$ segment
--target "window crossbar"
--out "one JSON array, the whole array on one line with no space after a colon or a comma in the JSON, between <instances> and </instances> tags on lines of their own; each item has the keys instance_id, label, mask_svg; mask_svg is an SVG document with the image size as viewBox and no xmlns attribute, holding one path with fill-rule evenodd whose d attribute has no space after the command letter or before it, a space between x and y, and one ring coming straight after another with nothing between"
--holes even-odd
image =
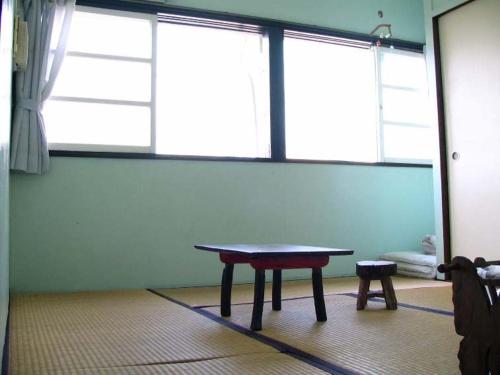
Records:
<instances>
[{"instance_id":1,"label":"window crossbar","mask_svg":"<svg viewBox=\"0 0 500 375\"><path fill-rule=\"evenodd\" d=\"M399 121L389 121L385 120L387 121L383 121L385 125L397 126L402 127L407 127L418 128L429 129L430 127L430 125L426 124L411 122Z\"/></svg>"},{"instance_id":2,"label":"window crossbar","mask_svg":"<svg viewBox=\"0 0 500 375\"><path fill-rule=\"evenodd\" d=\"M153 62L151 58L132 57L126 56L112 55L96 53L92 53L73 51L68 51L65 55L72 57L81 57L99 59L103 59L119 61L136 62L149 63Z\"/></svg>"},{"instance_id":3,"label":"window crossbar","mask_svg":"<svg viewBox=\"0 0 500 375\"><path fill-rule=\"evenodd\" d=\"M317 34L301 32L290 30L285 30L284 35L286 37L309 41L325 43L353 47L365 49L370 49L373 43L364 41L352 39Z\"/></svg>"},{"instance_id":4,"label":"window crossbar","mask_svg":"<svg viewBox=\"0 0 500 375\"><path fill-rule=\"evenodd\" d=\"M81 97L59 96L51 96L49 100L53 101L74 102L86 103L101 104L108 104L130 106L134 106L151 107L151 101L139 101L119 100L111 99L89 98Z\"/></svg>"},{"instance_id":5,"label":"window crossbar","mask_svg":"<svg viewBox=\"0 0 500 375\"><path fill-rule=\"evenodd\" d=\"M158 22L163 22L181 25L192 26L204 27L227 30L238 31L259 34L263 34L263 27L257 25L212 19L201 18L188 16L184 16L172 14L158 13Z\"/></svg>"}]
</instances>

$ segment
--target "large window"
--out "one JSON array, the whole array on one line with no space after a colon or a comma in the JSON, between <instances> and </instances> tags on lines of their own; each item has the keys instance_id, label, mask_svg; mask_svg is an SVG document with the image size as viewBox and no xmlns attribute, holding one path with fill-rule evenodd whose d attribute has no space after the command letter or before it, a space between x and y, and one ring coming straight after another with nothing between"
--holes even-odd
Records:
<instances>
[{"instance_id":1,"label":"large window","mask_svg":"<svg viewBox=\"0 0 500 375\"><path fill-rule=\"evenodd\" d=\"M261 158L279 161L297 159L366 162L429 162L432 158L432 143L427 115L425 62L422 54L372 46L371 42L300 32L273 24L247 23L171 14L147 14L100 9L79 6L74 14L67 54L53 91L43 110L50 149L56 150L122 152L180 156Z\"/></svg>"}]
</instances>

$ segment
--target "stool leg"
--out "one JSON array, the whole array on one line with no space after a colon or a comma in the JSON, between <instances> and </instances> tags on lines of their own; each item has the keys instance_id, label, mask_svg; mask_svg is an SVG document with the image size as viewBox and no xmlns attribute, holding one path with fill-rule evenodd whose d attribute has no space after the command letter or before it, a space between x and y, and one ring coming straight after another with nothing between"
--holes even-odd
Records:
<instances>
[{"instance_id":1,"label":"stool leg","mask_svg":"<svg viewBox=\"0 0 500 375\"><path fill-rule=\"evenodd\" d=\"M385 277L387 278L382 278L381 281L382 286L387 309L390 310L396 310L397 308L397 301L396 297L391 278L389 277Z\"/></svg>"},{"instance_id":2,"label":"stool leg","mask_svg":"<svg viewBox=\"0 0 500 375\"><path fill-rule=\"evenodd\" d=\"M272 296L272 309L275 311L280 311L281 309L281 300L282 278L282 271L281 269L277 269L273 271Z\"/></svg>"},{"instance_id":3,"label":"stool leg","mask_svg":"<svg viewBox=\"0 0 500 375\"><path fill-rule=\"evenodd\" d=\"M229 317L231 314L231 291L232 287L233 273L234 265L226 263L223 272L222 276L221 291L221 316L225 317Z\"/></svg>"},{"instance_id":4,"label":"stool leg","mask_svg":"<svg viewBox=\"0 0 500 375\"><path fill-rule=\"evenodd\" d=\"M323 287L322 280L322 268L312 268L312 274L313 292L315 308L317 320L322 322L327 320L326 308L325 307Z\"/></svg>"},{"instance_id":5,"label":"stool leg","mask_svg":"<svg viewBox=\"0 0 500 375\"><path fill-rule=\"evenodd\" d=\"M360 279L357 302L357 310L363 310L366 306L368 298L368 294L371 280L370 279L366 279L360 278Z\"/></svg>"},{"instance_id":6,"label":"stool leg","mask_svg":"<svg viewBox=\"0 0 500 375\"><path fill-rule=\"evenodd\" d=\"M254 298L254 302L252 316L251 326L251 330L258 331L262 329L262 317L264 300L265 286L265 270L255 270Z\"/></svg>"}]
</instances>

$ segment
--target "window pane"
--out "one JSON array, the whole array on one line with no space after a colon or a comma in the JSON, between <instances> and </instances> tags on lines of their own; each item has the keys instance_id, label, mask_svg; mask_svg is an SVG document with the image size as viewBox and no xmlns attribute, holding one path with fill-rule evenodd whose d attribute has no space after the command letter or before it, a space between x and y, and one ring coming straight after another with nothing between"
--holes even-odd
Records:
<instances>
[{"instance_id":1,"label":"window pane","mask_svg":"<svg viewBox=\"0 0 500 375\"><path fill-rule=\"evenodd\" d=\"M134 57L147 58L151 58L151 21L147 20L113 15L91 13L83 11L76 11L73 16L68 44L68 51Z\"/></svg>"},{"instance_id":2,"label":"window pane","mask_svg":"<svg viewBox=\"0 0 500 375\"><path fill-rule=\"evenodd\" d=\"M217 156L268 157L270 148L268 48L265 40L260 34L163 23L158 24L157 104L157 152L168 154Z\"/></svg>"},{"instance_id":3,"label":"window pane","mask_svg":"<svg viewBox=\"0 0 500 375\"><path fill-rule=\"evenodd\" d=\"M382 52L382 62L381 71L382 83L386 85L391 85L416 88L425 88L427 81L425 59L423 54L413 54L390 51Z\"/></svg>"},{"instance_id":4,"label":"window pane","mask_svg":"<svg viewBox=\"0 0 500 375\"><path fill-rule=\"evenodd\" d=\"M383 88L383 116L385 121L398 122L402 122L425 125L429 123L428 112L428 104L427 97L423 92L395 89Z\"/></svg>"},{"instance_id":5,"label":"window pane","mask_svg":"<svg viewBox=\"0 0 500 375\"><path fill-rule=\"evenodd\" d=\"M373 162L377 160L377 122L374 55L372 50L337 45L285 37L285 92L286 114L286 158L305 159L344 160Z\"/></svg>"},{"instance_id":6,"label":"window pane","mask_svg":"<svg viewBox=\"0 0 500 375\"><path fill-rule=\"evenodd\" d=\"M151 94L151 64L147 63L80 57L70 56L66 56L52 93L53 96L64 96L105 99L129 100L138 101L149 101Z\"/></svg>"},{"instance_id":7,"label":"window pane","mask_svg":"<svg viewBox=\"0 0 500 375\"><path fill-rule=\"evenodd\" d=\"M397 159L414 159L433 160L434 143L431 130L428 128L423 128L391 125L386 125L384 128L384 152L386 158Z\"/></svg>"},{"instance_id":8,"label":"window pane","mask_svg":"<svg viewBox=\"0 0 500 375\"><path fill-rule=\"evenodd\" d=\"M150 146L150 109L146 107L87 103L79 103L48 100L44 108L43 113L47 129L47 135L49 143L85 144L106 145L143 146Z\"/></svg>"}]
</instances>

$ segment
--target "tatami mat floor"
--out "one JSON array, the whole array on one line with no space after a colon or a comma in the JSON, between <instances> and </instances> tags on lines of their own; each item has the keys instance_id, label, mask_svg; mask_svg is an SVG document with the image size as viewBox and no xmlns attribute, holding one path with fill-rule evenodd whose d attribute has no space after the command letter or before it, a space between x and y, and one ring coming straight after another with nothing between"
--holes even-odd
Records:
<instances>
[{"instance_id":1,"label":"tatami mat floor","mask_svg":"<svg viewBox=\"0 0 500 375\"><path fill-rule=\"evenodd\" d=\"M284 301L280 312L272 311L271 306L265 308L263 318L263 329L260 334L290 345L334 365L363 374L449 374L458 373L458 367L457 352L460 338L455 334L452 317L400 306L397 311L385 311L385 303L370 302L366 310L357 312L355 308L355 298L343 295L330 295L325 298L329 318L326 324L317 323L312 299L300 299ZM233 306L230 321L240 326L248 326L251 319L252 307L247 305ZM206 309L214 314L218 314L218 308L212 307Z\"/></svg>"},{"instance_id":2,"label":"tatami mat floor","mask_svg":"<svg viewBox=\"0 0 500 375\"><path fill-rule=\"evenodd\" d=\"M263 319L263 331L256 333L248 329L252 309L253 285L234 286L232 317L224 320L219 314L219 288L193 288L60 294L20 295L11 297L9 333L9 374L22 375L55 374L59 375L72 374L291 374L458 374L457 355L459 337L454 333L450 283L404 278L394 278L400 308L396 311L387 311L382 301L376 299L369 302L367 311L356 312L355 307L356 278L325 279L325 292L329 320L324 323L316 323L309 281L285 282L283 286L283 310L275 313L266 303Z\"/></svg>"}]
</instances>

